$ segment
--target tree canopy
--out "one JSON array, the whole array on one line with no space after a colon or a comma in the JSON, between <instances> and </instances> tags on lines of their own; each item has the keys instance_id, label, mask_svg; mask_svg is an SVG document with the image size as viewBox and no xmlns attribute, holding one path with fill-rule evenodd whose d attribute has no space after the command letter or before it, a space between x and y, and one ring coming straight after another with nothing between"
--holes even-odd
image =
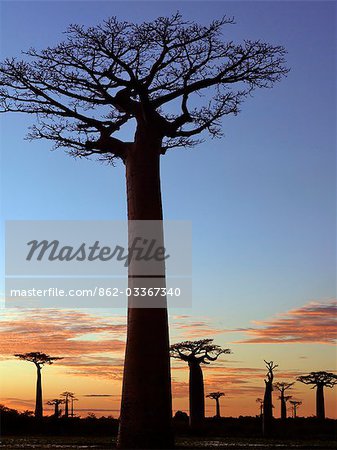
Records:
<instances>
[{"instance_id":1,"label":"tree canopy","mask_svg":"<svg viewBox=\"0 0 337 450\"><path fill-rule=\"evenodd\" d=\"M303 383L308 385L312 384L313 388L319 385L320 385L331 388L337 384L337 375L333 373L323 371L320 371L316 372L311 372L307 375L300 376L296 379Z\"/></svg>"},{"instance_id":2,"label":"tree canopy","mask_svg":"<svg viewBox=\"0 0 337 450\"><path fill-rule=\"evenodd\" d=\"M179 359L186 361L197 361L198 363L209 364L214 361L222 354L230 354L231 350L226 348L226 349L218 345L213 344L213 339L202 339L204 340L190 341L185 341L180 343L174 344L170 347L171 356L174 358Z\"/></svg>"},{"instance_id":3,"label":"tree canopy","mask_svg":"<svg viewBox=\"0 0 337 450\"><path fill-rule=\"evenodd\" d=\"M34 363L35 365L40 367L46 364L50 365L54 363L54 361L59 360L64 358L60 357L53 357L47 354L39 352L30 352L26 353L20 354L15 354L14 356L22 360Z\"/></svg>"},{"instance_id":4,"label":"tree canopy","mask_svg":"<svg viewBox=\"0 0 337 450\"><path fill-rule=\"evenodd\" d=\"M223 396L224 396L226 395L222 392L212 392L210 393L205 397L207 397L213 399L218 399Z\"/></svg>"},{"instance_id":5,"label":"tree canopy","mask_svg":"<svg viewBox=\"0 0 337 450\"><path fill-rule=\"evenodd\" d=\"M66 39L58 45L41 50L33 48L23 52L23 59L7 58L0 66L0 112L20 112L36 115L37 121L31 128L27 138L52 140L56 147L65 147L72 156L83 157L95 154L101 159L111 161L115 158L125 159L130 144L114 136L128 122L136 122L146 128L151 128L152 133L161 143L161 152L176 146L194 146L198 141L194 138L205 130L213 137L221 136L220 119L225 115L238 113L241 102L257 88L268 88L287 74L288 70L285 66L285 48L257 40L245 40L241 43L222 40L222 27L234 25L234 20L227 16L213 21L207 26L184 20L179 12L169 17L160 17L153 21L139 24L120 21L115 17L108 18L101 24L87 28L79 25L70 25L65 33ZM208 100L203 98L206 90Z\"/></svg>"}]
</instances>

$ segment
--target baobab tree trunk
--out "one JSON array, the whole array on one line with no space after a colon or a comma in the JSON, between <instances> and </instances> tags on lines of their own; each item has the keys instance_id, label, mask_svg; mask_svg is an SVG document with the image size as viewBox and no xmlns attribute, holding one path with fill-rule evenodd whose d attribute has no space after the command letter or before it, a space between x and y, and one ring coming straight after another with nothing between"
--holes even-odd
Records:
<instances>
[{"instance_id":1,"label":"baobab tree trunk","mask_svg":"<svg viewBox=\"0 0 337 450\"><path fill-rule=\"evenodd\" d=\"M36 394L35 415L35 418L40 419L42 419L43 413L42 391L41 371L41 367L38 365L36 365L37 371L37 375Z\"/></svg>"},{"instance_id":2,"label":"baobab tree trunk","mask_svg":"<svg viewBox=\"0 0 337 450\"><path fill-rule=\"evenodd\" d=\"M319 419L325 419L325 413L324 394L324 387L322 384L318 384L317 386L316 395L316 417Z\"/></svg>"},{"instance_id":3,"label":"baobab tree trunk","mask_svg":"<svg viewBox=\"0 0 337 450\"><path fill-rule=\"evenodd\" d=\"M281 394L281 420L286 420L287 416L286 407L286 401L283 394Z\"/></svg>"},{"instance_id":4,"label":"baobab tree trunk","mask_svg":"<svg viewBox=\"0 0 337 450\"><path fill-rule=\"evenodd\" d=\"M270 436L272 433L272 421L273 417L272 410L272 383L270 382L266 382L264 398L263 405L263 435L266 436Z\"/></svg>"},{"instance_id":5,"label":"baobab tree trunk","mask_svg":"<svg viewBox=\"0 0 337 450\"><path fill-rule=\"evenodd\" d=\"M216 417L218 420L221 416L220 415L220 402L219 398L216 398Z\"/></svg>"},{"instance_id":6,"label":"baobab tree trunk","mask_svg":"<svg viewBox=\"0 0 337 450\"><path fill-rule=\"evenodd\" d=\"M59 416L59 404L57 403L55 403L54 417L57 419Z\"/></svg>"},{"instance_id":7,"label":"baobab tree trunk","mask_svg":"<svg viewBox=\"0 0 337 450\"><path fill-rule=\"evenodd\" d=\"M65 412L64 417L67 418L68 418L69 414L69 401L68 396L66 396L65 401Z\"/></svg>"},{"instance_id":8,"label":"baobab tree trunk","mask_svg":"<svg viewBox=\"0 0 337 450\"><path fill-rule=\"evenodd\" d=\"M171 424L172 418L172 409L168 321L166 298L161 297L161 308L135 308L140 297L131 297L129 299L126 352L125 357L120 423L117 448L153 448L160 449L173 447L173 436ZM136 143L130 146L125 162L126 168L128 215L128 220L159 220L156 231L163 241L162 208L160 182L160 140L148 139L149 134L138 129L136 135ZM155 286L165 287L165 267L163 263L161 275L155 279ZM129 287L137 286L131 264L129 268ZM130 232L131 228L129 222L129 242L132 237ZM141 297L143 301L147 297Z\"/></svg>"},{"instance_id":9,"label":"baobab tree trunk","mask_svg":"<svg viewBox=\"0 0 337 450\"><path fill-rule=\"evenodd\" d=\"M204 387L202 370L199 363L193 360L189 362L189 393L190 415L190 424L191 428L195 430L200 429L203 423L205 414L204 411Z\"/></svg>"}]
</instances>

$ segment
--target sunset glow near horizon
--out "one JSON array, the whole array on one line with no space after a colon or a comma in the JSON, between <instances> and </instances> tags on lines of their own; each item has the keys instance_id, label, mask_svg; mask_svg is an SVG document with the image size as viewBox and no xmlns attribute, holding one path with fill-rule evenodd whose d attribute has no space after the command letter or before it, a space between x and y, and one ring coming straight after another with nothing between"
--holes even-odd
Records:
<instances>
[{"instance_id":1,"label":"sunset glow near horizon","mask_svg":"<svg viewBox=\"0 0 337 450\"><path fill-rule=\"evenodd\" d=\"M171 342L209 338L233 352L204 368L205 392L224 391L221 408L222 416L259 415L258 397L263 397L265 372L264 360L276 362L275 381L294 381L299 375L321 370L336 372L336 328L337 322L335 238L336 222L335 105L336 5L331 2L198 2L198 8L191 2L19 2L1 1L1 57L13 56L32 46L42 48L58 43L70 22L93 26L112 14L124 21L149 21L160 15L171 15L179 9L185 19L206 23L225 14L235 17L236 24L224 28L224 40L260 39L287 47L287 64L291 70L287 78L270 90L258 91L244 103L240 115L223 120L224 137L218 141L207 139L193 150L173 150L162 158L162 178L164 213L166 219L191 220L193 229L193 307L170 310ZM76 393L75 413L85 416L90 412L118 417L119 412L127 318L123 309L16 309L2 308L0 323L1 404L21 411L35 409L35 369L33 364L16 360L13 353L39 351L65 358L43 369L43 392L45 415L53 412L45 403L67 389ZM30 119L16 114L1 116L3 183L3 217L7 220L123 220L126 216L126 205L123 166L108 167L89 160L73 160L60 151L50 152L51 143L41 141L30 143L23 140ZM172 360L173 411L188 411L188 367L185 363ZM303 402L298 411L299 416L315 415L315 392L298 381L288 393ZM325 389L326 416L337 418L336 389ZM206 416L214 416L215 402L206 398ZM274 391L275 418L281 414L278 393Z\"/></svg>"}]
</instances>

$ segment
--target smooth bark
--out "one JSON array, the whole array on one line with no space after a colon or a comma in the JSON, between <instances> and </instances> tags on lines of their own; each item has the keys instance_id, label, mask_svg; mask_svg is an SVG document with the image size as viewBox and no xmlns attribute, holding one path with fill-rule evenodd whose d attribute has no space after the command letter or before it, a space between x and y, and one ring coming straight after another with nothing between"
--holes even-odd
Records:
<instances>
[{"instance_id":1,"label":"smooth bark","mask_svg":"<svg viewBox=\"0 0 337 450\"><path fill-rule=\"evenodd\" d=\"M220 402L219 398L214 399L216 400L216 418L220 419L219 418L221 417L220 412Z\"/></svg>"},{"instance_id":2,"label":"smooth bark","mask_svg":"<svg viewBox=\"0 0 337 450\"><path fill-rule=\"evenodd\" d=\"M37 371L37 375L36 394L35 415L36 419L41 419L43 415L43 411L42 392L42 388L41 371L41 367L38 365L36 365Z\"/></svg>"},{"instance_id":3,"label":"smooth bark","mask_svg":"<svg viewBox=\"0 0 337 450\"><path fill-rule=\"evenodd\" d=\"M189 390L190 424L191 428L195 430L200 428L204 421L205 415L204 386L203 379L203 375L201 367L198 361L192 359L189 362Z\"/></svg>"},{"instance_id":4,"label":"smooth bark","mask_svg":"<svg viewBox=\"0 0 337 450\"><path fill-rule=\"evenodd\" d=\"M165 298L161 308L136 308L138 297L129 297L127 336L123 383L120 424L117 448L173 448L173 435L171 426L172 414L172 406L170 372L168 317ZM130 146L125 162L126 170L128 213L128 220L151 220L162 221L162 208L160 184L160 141L155 139L147 139L150 134L138 129L135 144ZM137 286L137 281L131 265L129 269L129 287ZM165 287L165 269L163 264L161 277L155 279L155 285ZM163 229L162 222L157 222L160 228L156 230L163 241ZM129 243L135 230L129 226Z\"/></svg>"},{"instance_id":5,"label":"smooth bark","mask_svg":"<svg viewBox=\"0 0 337 450\"><path fill-rule=\"evenodd\" d=\"M67 418L69 417L69 400L68 396L66 396L65 401L65 412L64 417Z\"/></svg>"},{"instance_id":6,"label":"smooth bark","mask_svg":"<svg viewBox=\"0 0 337 450\"><path fill-rule=\"evenodd\" d=\"M317 384L316 393L316 417L319 419L325 419L325 413L324 394L324 388L323 384Z\"/></svg>"},{"instance_id":7,"label":"smooth bark","mask_svg":"<svg viewBox=\"0 0 337 450\"><path fill-rule=\"evenodd\" d=\"M281 399L280 397L281 403L281 420L286 420L287 416L286 406L286 402L283 391L282 393L281 391Z\"/></svg>"},{"instance_id":8,"label":"smooth bark","mask_svg":"<svg viewBox=\"0 0 337 450\"><path fill-rule=\"evenodd\" d=\"M272 385L272 381L265 381L265 391L263 405L263 434L268 437L271 433L273 415L272 412L272 392L273 388Z\"/></svg>"}]
</instances>

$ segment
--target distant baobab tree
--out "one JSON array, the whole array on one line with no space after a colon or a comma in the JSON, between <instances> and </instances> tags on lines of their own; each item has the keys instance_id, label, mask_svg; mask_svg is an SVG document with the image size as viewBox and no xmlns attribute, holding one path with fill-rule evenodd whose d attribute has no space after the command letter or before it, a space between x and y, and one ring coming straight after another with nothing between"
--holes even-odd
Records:
<instances>
[{"instance_id":1,"label":"distant baobab tree","mask_svg":"<svg viewBox=\"0 0 337 450\"><path fill-rule=\"evenodd\" d=\"M222 39L222 27L235 23L232 18L224 17L205 26L185 20L177 13L169 17L160 17L152 22L137 24L119 20L115 17L109 18L99 25L87 28L79 25L71 25L66 32L66 39L58 45L40 51L31 49L24 53L23 60L8 57L0 66L0 112L18 112L36 116L38 122L30 129L29 139L46 139L54 142L56 147L64 147L73 157L84 158L94 155L99 159L112 163L119 158L125 166L129 225L132 221L157 220L159 241L163 241L162 206L160 179L160 157L173 147L189 147L201 142L194 138L204 131L214 137L221 137L221 118L239 112L241 103L258 88L270 88L287 74L288 70L285 66L285 49L259 40L245 40L240 44ZM130 296L129 309L119 435L117 444L119 448L166 448L173 445L168 320L166 299L161 297L161 308L139 308L139 297ZM129 141L123 141L115 136L125 124L135 126L134 135ZM156 285L165 287L165 268L163 263L161 276L156 280ZM137 281L133 276L129 276L129 285L132 293ZM129 267L129 275L133 275L132 263Z\"/></svg>"},{"instance_id":2,"label":"distant baobab tree","mask_svg":"<svg viewBox=\"0 0 337 450\"><path fill-rule=\"evenodd\" d=\"M316 417L319 419L324 419L325 417L324 387L333 388L337 383L337 375L333 373L322 371L316 372L311 372L307 375L300 376L296 379L303 383L308 385L312 385L312 389L316 388Z\"/></svg>"},{"instance_id":3,"label":"distant baobab tree","mask_svg":"<svg viewBox=\"0 0 337 450\"><path fill-rule=\"evenodd\" d=\"M64 417L67 418L69 417L69 402L73 397L74 399L74 393L72 392L66 391L61 394L60 394L63 398L64 396L65 406L65 410Z\"/></svg>"},{"instance_id":4,"label":"distant baobab tree","mask_svg":"<svg viewBox=\"0 0 337 450\"><path fill-rule=\"evenodd\" d=\"M230 349L225 349L217 345L213 345L213 339L202 339L204 340L191 341L187 341L175 344L171 346L171 357L182 360L187 362L189 366L189 395L190 417L190 424L193 429L200 427L205 417L204 392L203 372L202 374L201 364L210 364L210 362L216 361L221 354L227 354L231 353Z\"/></svg>"},{"instance_id":5,"label":"distant baobab tree","mask_svg":"<svg viewBox=\"0 0 337 450\"><path fill-rule=\"evenodd\" d=\"M73 419L74 416L74 402L79 400L77 399L79 398L77 398L73 396L71 398L70 396L71 404L71 412L70 414Z\"/></svg>"},{"instance_id":6,"label":"distant baobab tree","mask_svg":"<svg viewBox=\"0 0 337 450\"><path fill-rule=\"evenodd\" d=\"M297 409L302 403L302 401L292 400L290 400L291 405L292 403L293 418L296 418L297 416Z\"/></svg>"},{"instance_id":7,"label":"distant baobab tree","mask_svg":"<svg viewBox=\"0 0 337 450\"><path fill-rule=\"evenodd\" d=\"M221 418L220 409L220 397L224 396L226 395L222 392L213 392L209 394L208 393L207 397L215 400L216 402L216 412L215 416L217 419Z\"/></svg>"},{"instance_id":8,"label":"distant baobab tree","mask_svg":"<svg viewBox=\"0 0 337 450\"><path fill-rule=\"evenodd\" d=\"M278 382L274 384L274 386L280 393L279 400L280 398L281 404L281 419L284 420L287 418L286 402L292 397L290 396L286 396L285 394L286 390L290 389L294 384L294 382L290 383L282 382Z\"/></svg>"},{"instance_id":9,"label":"distant baobab tree","mask_svg":"<svg viewBox=\"0 0 337 450\"><path fill-rule=\"evenodd\" d=\"M48 405L53 405L54 407L54 416L56 419L59 418L60 414L59 405L65 403L65 400L63 399L54 399L47 402Z\"/></svg>"},{"instance_id":10,"label":"distant baobab tree","mask_svg":"<svg viewBox=\"0 0 337 450\"><path fill-rule=\"evenodd\" d=\"M265 392L263 402L263 433L266 437L271 433L273 414L272 410L273 408L272 399L273 383L274 375L273 370L279 366L272 361L268 362L264 360L266 367L268 371L266 375L265 384Z\"/></svg>"},{"instance_id":11,"label":"distant baobab tree","mask_svg":"<svg viewBox=\"0 0 337 450\"><path fill-rule=\"evenodd\" d=\"M42 367L46 364L50 365L54 363L53 362L64 358L58 357L53 357L47 354L39 352L27 352L29 353L17 354L13 355L19 359L26 361L31 362L36 365L37 373L36 395L35 412L35 417L40 420L43 416L43 411L42 388L42 384L41 373Z\"/></svg>"},{"instance_id":12,"label":"distant baobab tree","mask_svg":"<svg viewBox=\"0 0 337 450\"><path fill-rule=\"evenodd\" d=\"M261 398L256 398L256 402L259 403L260 416L262 419L263 415L263 399Z\"/></svg>"}]
</instances>

